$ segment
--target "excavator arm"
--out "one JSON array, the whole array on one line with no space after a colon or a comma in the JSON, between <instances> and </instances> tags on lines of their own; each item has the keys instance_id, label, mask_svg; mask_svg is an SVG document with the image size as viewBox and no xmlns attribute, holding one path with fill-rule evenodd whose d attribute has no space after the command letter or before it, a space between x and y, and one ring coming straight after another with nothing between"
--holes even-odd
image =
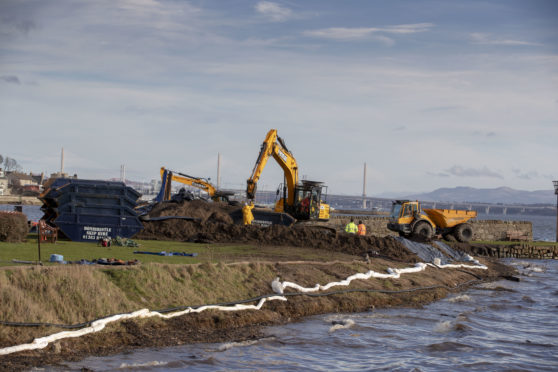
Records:
<instances>
[{"instance_id":1,"label":"excavator arm","mask_svg":"<svg viewBox=\"0 0 558 372\"><path fill-rule=\"evenodd\" d=\"M283 140L277 134L277 130L273 129L268 132L264 141L261 146L260 152L250 177L247 181L247 185L246 194L248 199L254 199L257 187L257 183L266 164L271 155L283 170L287 189L287 205L293 205L295 197L294 189L298 182L298 168L297 163L294 157L287 148Z\"/></svg>"},{"instance_id":2,"label":"excavator arm","mask_svg":"<svg viewBox=\"0 0 558 372\"><path fill-rule=\"evenodd\" d=\"M209 196L213 198L216 194L217 190L208 180L201 178L191 176L178 172L174 172L162 167L160 171L162 184L161 189L159 193L156 198L157 201L169 200L170 198L171 185L172 181L176 181L184 184L198 188L208 193Z\"/></svg>"}]
</instances>

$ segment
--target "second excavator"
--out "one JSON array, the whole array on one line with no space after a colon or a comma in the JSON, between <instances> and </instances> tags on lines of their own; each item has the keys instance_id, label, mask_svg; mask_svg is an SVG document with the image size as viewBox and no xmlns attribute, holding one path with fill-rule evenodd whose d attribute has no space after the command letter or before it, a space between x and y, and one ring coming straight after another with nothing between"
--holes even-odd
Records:
<instances>
[{"instance_id":1,"label":"second excavator","mask_svg":"<svg viewBox=\"0 0 558 372\"><path fill-rule=\"evenodd\" d=\"M275 205L275 212L287 213L298 220L329 220L330 207L321 199L326 197L327 193L327 188L322 182L303 180L299 182L298 175L298 168L296 160L292 154L287 148L284 141L277 134L277 129L271 129L268 133L261 147L257 160L250 177L247 181L247 187L246 192L247 198L253 200L256 194L257 183L266 164L270 156L274 158L284 172L284 177L285 181L282 188L277 191L280 196Z\"/></svg>"},{"instance_id":2,"label":"second excavator","mask_svg":"<svg viewBox=\"0 0 558 372\"><path fill-rule=\"evenodd\" d=\"M219 190L214 186L207 179L191 176L178 172L171 171L161 166L160 175L161 173L161 188L155 199L158 202L171 200L171 189L172 181L176 181L205 191L213 201L219 201L230 202L229 197L235 194L232 192Z\"/></svg>"}]
</instances>

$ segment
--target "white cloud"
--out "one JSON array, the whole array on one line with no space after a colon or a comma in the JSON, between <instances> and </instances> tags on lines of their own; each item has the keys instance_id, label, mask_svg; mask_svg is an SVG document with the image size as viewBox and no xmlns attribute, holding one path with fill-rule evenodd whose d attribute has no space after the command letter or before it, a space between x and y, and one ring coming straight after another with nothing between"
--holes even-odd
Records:
<instances>
[{"instance_id":1,"label":"white cloud","mask_svg":"<svg viewBox=\"0 0 558 372\"><path fill-rule=\"evenodd\" d=\"M432 23L419 23L417 24L406 24L389 26L380 28L376 27L358 28L337 27L306 31L305 30L304 35L314 37L335 40L356 40L365 39L373 37L377 39L391 44L393 40L382 34L395 34L400 35L407 34L411 34L428 31L434 26Z\"/></svg>"},{"instance_id":2,"label":"white cloud","mask_svg":"<svg viewBox=\"0 0 558 372\"><path fill-rule=\"evenodd\" d=\"M428 31L435 25L431 23L419 23L417 24L405 24L385 27L379 29L381 32L397 34L410 34Z\"/></svg>"},{"instance_id":3,"label":"white cloud","mask_svg":"<svg viewBox=\"0 0 558 372\"><path fill-rule=\"evenodd\" d=\"M513 46L541 46L542 44L531 42L524 41L520 40L506 39L496 39L491 37L491 35L483 33L471 33L470 36L473 44L490 45Z\"/></svg>"},{"instance_id":4,"label":"white cloud","mask_svg":"<svg viewBox=\"0 0 558 372\"><path fill-rule=\"evenodd\" d=\"M291 17L292 13L291 9L282 6L276 3L268 1L259 1L255 6L256 11L261 14L273 21L278 22L285 21Z\"/></svg>"}]
</instances>

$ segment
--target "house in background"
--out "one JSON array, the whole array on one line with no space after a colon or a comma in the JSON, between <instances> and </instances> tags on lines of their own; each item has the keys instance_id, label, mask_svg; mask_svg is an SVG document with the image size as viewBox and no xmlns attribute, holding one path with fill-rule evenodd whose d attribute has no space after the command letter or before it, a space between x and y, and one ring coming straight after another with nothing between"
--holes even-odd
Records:
<instances>
[{"instance_id":1,"label":"house in background","mask_svg":"<svg viewBox=\"0 0 558 372\"><path fill-rule=\"evenodd\" d=\"M1 167L0 170L0 195L9 195L8 187L9 181Z\"/></svg>"},{"instance_id":2,"label":"house in background","mask_svg":"<svg viewBox=\"0 0 558 372\"><path fill-rule=\"evenodd\" d=\"M11 194L27 196L35 196L39 194L41 185L37 181L31 174L27 174L16 172L10 172L7 176L9 184L11 188Z\"/></svg>"}]
</instances>

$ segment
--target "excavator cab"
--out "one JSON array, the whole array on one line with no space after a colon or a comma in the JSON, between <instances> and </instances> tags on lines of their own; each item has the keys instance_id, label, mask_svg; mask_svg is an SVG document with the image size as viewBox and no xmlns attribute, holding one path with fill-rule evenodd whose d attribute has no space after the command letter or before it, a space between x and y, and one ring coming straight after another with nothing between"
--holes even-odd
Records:
<instances>
[{"instance_id":1,"label":"excavator cab","mask_svg":"<svg viewBox=\"0 0 558 372\"><path fill-rule=\"evenodd\" d=\"M294 195L295 196L293 205L289 205L285 203L285 196L283 195L276 201L275 210L277 212L286 212L299 220L329 220L329 205L324 202L327 195L327 186L324 186L322 182L303 180L302 182L295 186ZM281 186L280 185L277 195L280 195Z\"/></svg>"}]
</instances>

